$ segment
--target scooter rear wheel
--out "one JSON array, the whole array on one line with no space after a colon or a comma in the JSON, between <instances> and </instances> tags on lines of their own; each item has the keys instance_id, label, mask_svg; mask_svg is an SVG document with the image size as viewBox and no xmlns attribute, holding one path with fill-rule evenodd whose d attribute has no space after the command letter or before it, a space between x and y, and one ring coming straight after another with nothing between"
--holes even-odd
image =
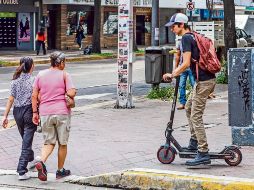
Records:
<instances>
[{"instance_id":1,"label":"scooter rear wheel","mask_svg":"<svg viewBox=\"0 0 254 190\"><path fill-rule=\"evenodd\" d=\"M164 146L163 146L159 148L157 152L157 157L160 162L164 164L169 164L173 162L175 158L175 153L172 147L165 148Z\"/></svg>"},{"instance_id":2,"label":"scooter rear wheel","mask_svg":"<svg viewBox=\"0 0 254 190\"><path fill-rule=\"evenodd\" d=\"M241 151L237 148L232 149L232 148L228 149L223 153L228 154L229 154L233 157L231 158L225 158L225 162L230 166L236 166L240 164L242 160L242 155Z\"/></svg>"}]
</instances>

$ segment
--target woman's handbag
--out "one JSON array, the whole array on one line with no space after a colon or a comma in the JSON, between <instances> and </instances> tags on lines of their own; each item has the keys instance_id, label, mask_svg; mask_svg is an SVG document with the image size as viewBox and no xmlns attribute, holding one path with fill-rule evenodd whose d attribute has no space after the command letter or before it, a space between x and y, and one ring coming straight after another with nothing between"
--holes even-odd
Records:
<instances>
[{"instance_id":1,"label":"woman's handbag","mask_svg":"<svg viewBox=\"0 0 254 190\"><path fill-rule=\"evenodd\" d=\"M66 74L64 71L64 77L65 91L65 97L67 108L74 108L75 106L75 102L74 98L72 98L67 95L66 86Z\"/></svg>"}]
</instances>

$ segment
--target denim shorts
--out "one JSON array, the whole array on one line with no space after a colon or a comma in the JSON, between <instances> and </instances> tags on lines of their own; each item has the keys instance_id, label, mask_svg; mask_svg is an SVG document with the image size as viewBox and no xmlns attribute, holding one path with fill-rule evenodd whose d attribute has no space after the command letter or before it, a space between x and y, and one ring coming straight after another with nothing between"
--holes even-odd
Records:
<instances>
[{"instance_id":1,"label":"denim shorts","mask_svg":"<svg viewBox=\"0 0 254 190\"><path fill-rule=\"evenodd\" d=\"M49 115L47 116L41 116L40 118L41 120L42 132L44 140L44 144L56 144L57 141L60 145L67 145L68 140L69 136L70 128L71 116L69 115Z\"/></svg>"}]
</instances>

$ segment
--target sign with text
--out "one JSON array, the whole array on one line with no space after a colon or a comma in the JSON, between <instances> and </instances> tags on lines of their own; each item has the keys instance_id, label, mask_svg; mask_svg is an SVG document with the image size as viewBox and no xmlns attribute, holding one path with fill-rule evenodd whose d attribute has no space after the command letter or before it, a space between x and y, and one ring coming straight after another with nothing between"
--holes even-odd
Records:
<instances>
[{"instance_id":1,"label":"sign with text","mask_svg":"<svg viewBox=\"0 0 254 190\"><path fill-rule=\"evenodd\" d=\"M118 67L118 78L117 93L117 97L116 108L133 108L132 91L132 73L133 51L133 2L129 0L119 0L118 11L118 57L117 61Z\"/></svg>"},{"instance_id":2,"label":"sign with text","mask_svg":"<svg viewBox=\"0 0 254 190\"><path fill-rule=\"evenodd\" d=\"M0 0L0 5L15 5L19 4L18 0Z\"/></svg>"}]
</instances>

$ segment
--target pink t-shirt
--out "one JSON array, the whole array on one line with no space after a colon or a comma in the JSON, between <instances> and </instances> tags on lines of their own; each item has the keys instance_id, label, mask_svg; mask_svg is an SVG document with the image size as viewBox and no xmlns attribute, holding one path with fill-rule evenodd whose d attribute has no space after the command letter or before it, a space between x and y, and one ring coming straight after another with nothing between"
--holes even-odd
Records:
<instances>
[{"instance_id":1,"label":"pink t-shirt","mask_svg":"<svg viewBox=\"0 0 254 190\"><path fill-rule=\"evenodd\" d=\"M65 72L66 74L66 87L65 89L64 75L64 71L56 69L45 69L47 70L40 71L35 79L33 87L37 89L40 93L40 97L39 114L43 116L50 115L69 115L71 110L67 108L65 98L65 92L69 90L70 89L75 88L73 84L72 80L69 74Z\"/></svg>"}]
</instances>

